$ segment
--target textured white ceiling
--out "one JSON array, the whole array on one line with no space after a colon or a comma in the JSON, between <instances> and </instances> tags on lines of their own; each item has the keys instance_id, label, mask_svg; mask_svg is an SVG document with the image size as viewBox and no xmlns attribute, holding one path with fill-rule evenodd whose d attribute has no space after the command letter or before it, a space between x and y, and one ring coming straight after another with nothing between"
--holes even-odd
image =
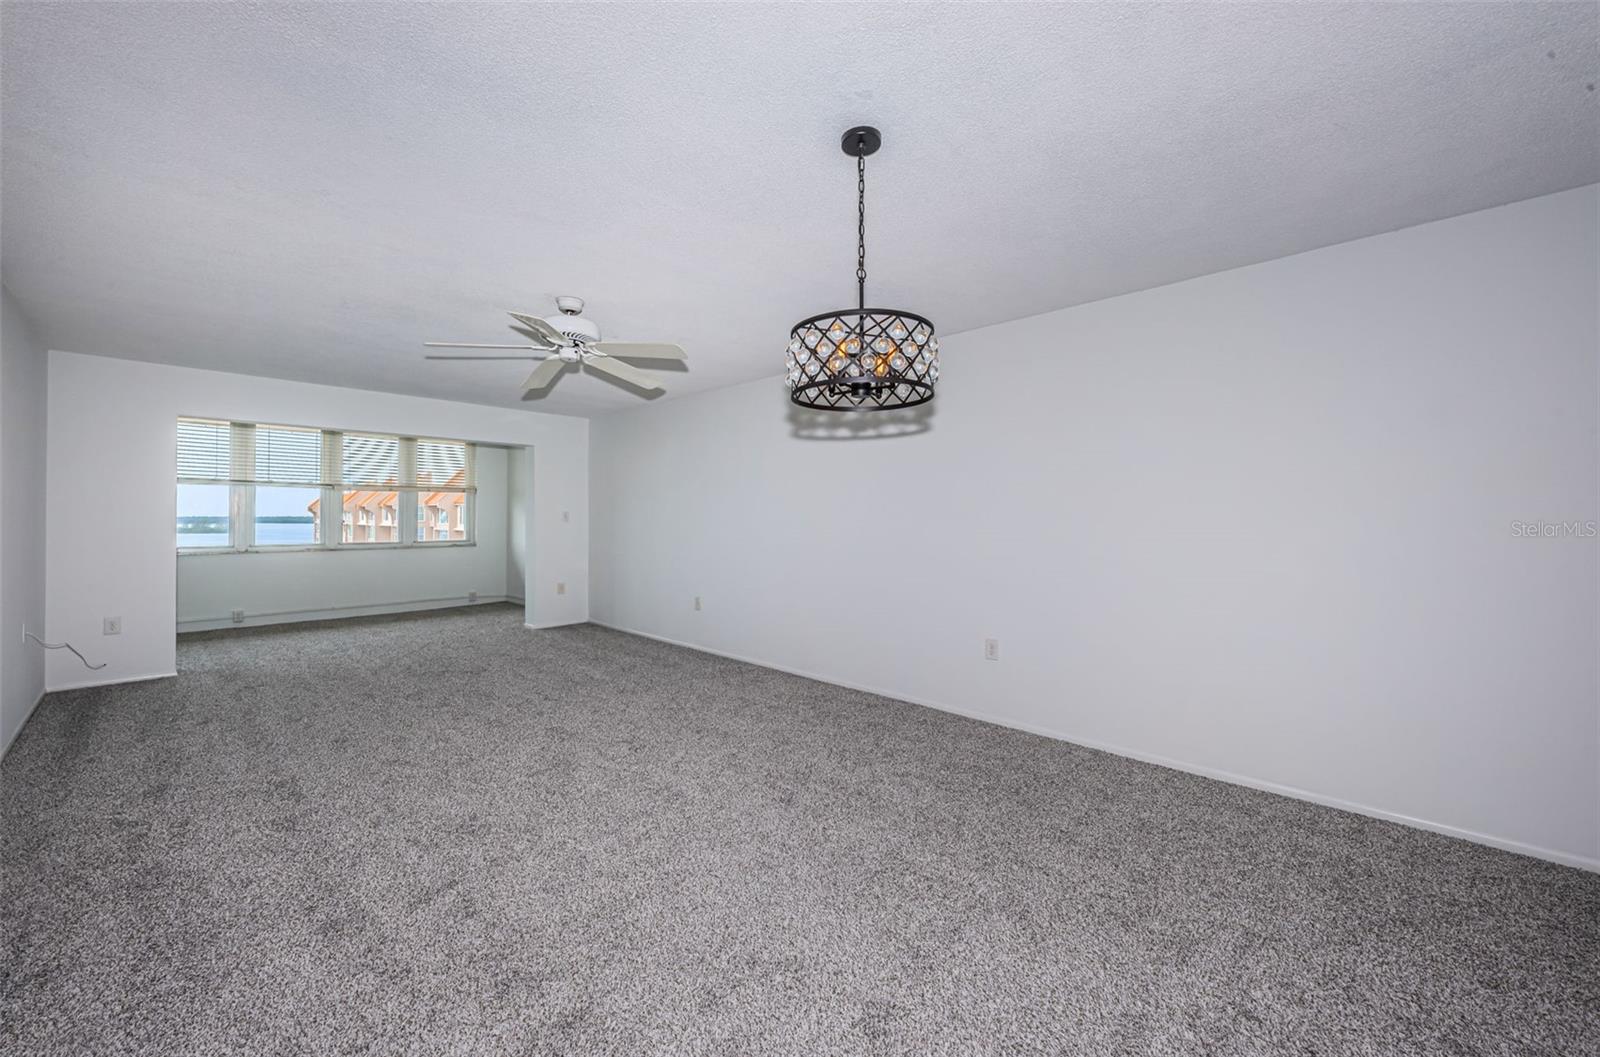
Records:
<instances>
[{"instance_id":1,"label":"textured white ceiling","mask_svg":"<svg viewBox=\"0 0 1600 1057\"><path fill-rule=\"evenodd\" d=\"M598 378L567 375L543 401L516 399L527 364L425 364L421 340L512 340L502 308L549 314L553 294L578 293L611 338L679 340L691 352L690 372L666 376L672 394L778 374L788 326L798 317L853 302L855 172L836 144L843 128L866 121L884 129L885 149L869 163L869 300L926 313L947 334L1598 180L1596 4L783 5L282 5L9 3L3 5L3 279L54 348L585 415L640 399Z\"/></svg>"}]
</instances>

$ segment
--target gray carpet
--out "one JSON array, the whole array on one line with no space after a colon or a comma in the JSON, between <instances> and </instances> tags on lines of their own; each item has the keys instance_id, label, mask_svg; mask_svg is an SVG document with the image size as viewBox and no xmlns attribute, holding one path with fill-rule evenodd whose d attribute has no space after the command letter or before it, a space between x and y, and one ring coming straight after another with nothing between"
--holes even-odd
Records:
<instances>
[{"instance_id":1,"label":"gray carpet","mask_svg":"<svg viewBox=\"0 0 1600 1057\"><path fill-rule=\"evenodd\" d=\"M532 633L508 607L183 639L178 679L50 695L3 764L3 1051L8 1054L952 1054L1593 1054L1600 1050L1600 877L588 626Z\"/></svg>"}]
</instances>

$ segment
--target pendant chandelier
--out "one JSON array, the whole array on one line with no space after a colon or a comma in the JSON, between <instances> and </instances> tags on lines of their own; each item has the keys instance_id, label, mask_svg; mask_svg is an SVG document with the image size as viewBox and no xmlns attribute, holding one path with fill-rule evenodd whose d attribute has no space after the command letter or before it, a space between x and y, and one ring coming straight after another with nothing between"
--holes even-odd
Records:
<instances>
[{"instance_id":1,"label":"pendant chandelier","mask_svg":"<svg viewBox=\"0 0 1600 1057\"><path fill-rule=\"evenodd\" d=\"M792 328L785 361L785 382L792 402L803 407L833 411L873 411L916 406L932 399L939 373L938 342L932 322L920 315L902 310L865 307L865 158L878 150L882 139L876 128L861 126L847 130L842 139L842 151L857 159L858 177L858 307L826 312L802 320Z\"/></svg>"}]
</instances>

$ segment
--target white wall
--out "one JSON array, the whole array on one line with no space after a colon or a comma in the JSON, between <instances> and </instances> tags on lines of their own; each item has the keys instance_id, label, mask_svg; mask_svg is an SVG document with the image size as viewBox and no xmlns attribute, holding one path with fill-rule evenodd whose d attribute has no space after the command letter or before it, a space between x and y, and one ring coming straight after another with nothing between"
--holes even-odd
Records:
<instances>
[{"instance_id":1,"label":"white wall","mask_svg":"<svg viewBox=\"0 0 1600 1057\"><path fill-rule=\"evenodd\" d=\"M532 485L531 462L526 448L512 448L507 451L506 470L507 474L506 527L506 594L508 598L520 601L523 597L527 563L529 499Z\"/></svg>"},{"instance_id":2,"label":"white wall","mask_svg":"<svg viewBox=\"0 0 1600 1057\"><path fill-rule=\"evenodd\" d=\"M1593 866L1600 855L1600 756L1596 539L1517 537L1511 522L1597 518L1597 188L1589 187L951 337L944 342L946 373L926 433L843 442L797 439L777 378L615 414L592 423L594 620L1097 746ZM1000 639L1000 661L983 660L982 640Z\"/></svg>"},{"instance_id":3,"label":"white wall","mask_svg":"<svg viewBox=\"0 0 1600 1057\"><path fill-rule=\"evenodd\" d=\"M0 751L10 746L44 691L45 650L23 641L22 626L45 639L45 507L39 500L45 486L47 369L45 351L8 291L0 288L0 553Z\"/></svg>"},{"instance_id":4,"label":"white wall","mask_svg":"<svg viewBox=\"0 0 1600 1057\"><path fill-rule=\"evenodd\" d=\"M71 657L50 656L46 679L50 688L172 674L175 662L176 558L172 527L175 498L175 421L179 415L214 416L239 420L318 424L341 429L420 433L532 448L533 498L527 579L528 623L543 626L580 622L587 618L587 422L582 419L51 351L49 358L48 544L45 568L50 581L47 615L51 635L73 639L109 667L89 674ZM122 635L101 636L101 619L109 614L123 617ZM555 593L558 581L567 584L566 594ZM330 562L348 555L318 555Z\"/></svg>"},{"instance_id":5,"label":"white wall","mask_svg":"<svg viewBox=\"0 0 1600 1057\"><path fill-rule=\"evenodd\" d=\"M243 626L468 604L474 591L480 602L501 601L507 597L508 538L507 449L481 445L476 453L475 540L471 546L314 550L179 555L177 562L177 615L179 631L238 626L231 619L232 609L244 610ZM514 597L522 599L522 585L519 579Z\"/></svg>"}]
</instances>

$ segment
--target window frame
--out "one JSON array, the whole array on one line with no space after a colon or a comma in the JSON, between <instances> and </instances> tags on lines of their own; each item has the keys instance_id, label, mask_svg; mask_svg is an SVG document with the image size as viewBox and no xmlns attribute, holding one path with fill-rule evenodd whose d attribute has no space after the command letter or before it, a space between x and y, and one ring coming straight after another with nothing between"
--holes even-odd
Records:
<instances>
[{"instance_id":1,"label":"window frame","mask_svg":"<svg viewBox=\"0 0 1600 1057\"><path fill-rule=\"evenodd\" d=\"M178 421L227 422L229 429L231 480L175 477L177 484L226 484L229 488L229 542L223 546L175 548L179 557L250 553L340 552L477 546L475 462L477 443L469 441L358 430L319 429L322 445L322 481L317 484L255 481L254 431L260 426L288 429L318 429L277 423L251 423L182 414ZM394 541L360 543L343 541L346 491L368 491L385 486L343 482L343 440L346 433L398 441L398 482L384 489L396 492ZM321 495L313 531L317 541L309 544L258 544L255 539L255 503L257 487L316 488ZM420 540L417 519L418 496L424 491L463 493L462 515L465 519L465 539ZM419 441L464 446L465 454L464 485L448 488L416 484L416 447Z\"/></svg>"}]
</instances>

